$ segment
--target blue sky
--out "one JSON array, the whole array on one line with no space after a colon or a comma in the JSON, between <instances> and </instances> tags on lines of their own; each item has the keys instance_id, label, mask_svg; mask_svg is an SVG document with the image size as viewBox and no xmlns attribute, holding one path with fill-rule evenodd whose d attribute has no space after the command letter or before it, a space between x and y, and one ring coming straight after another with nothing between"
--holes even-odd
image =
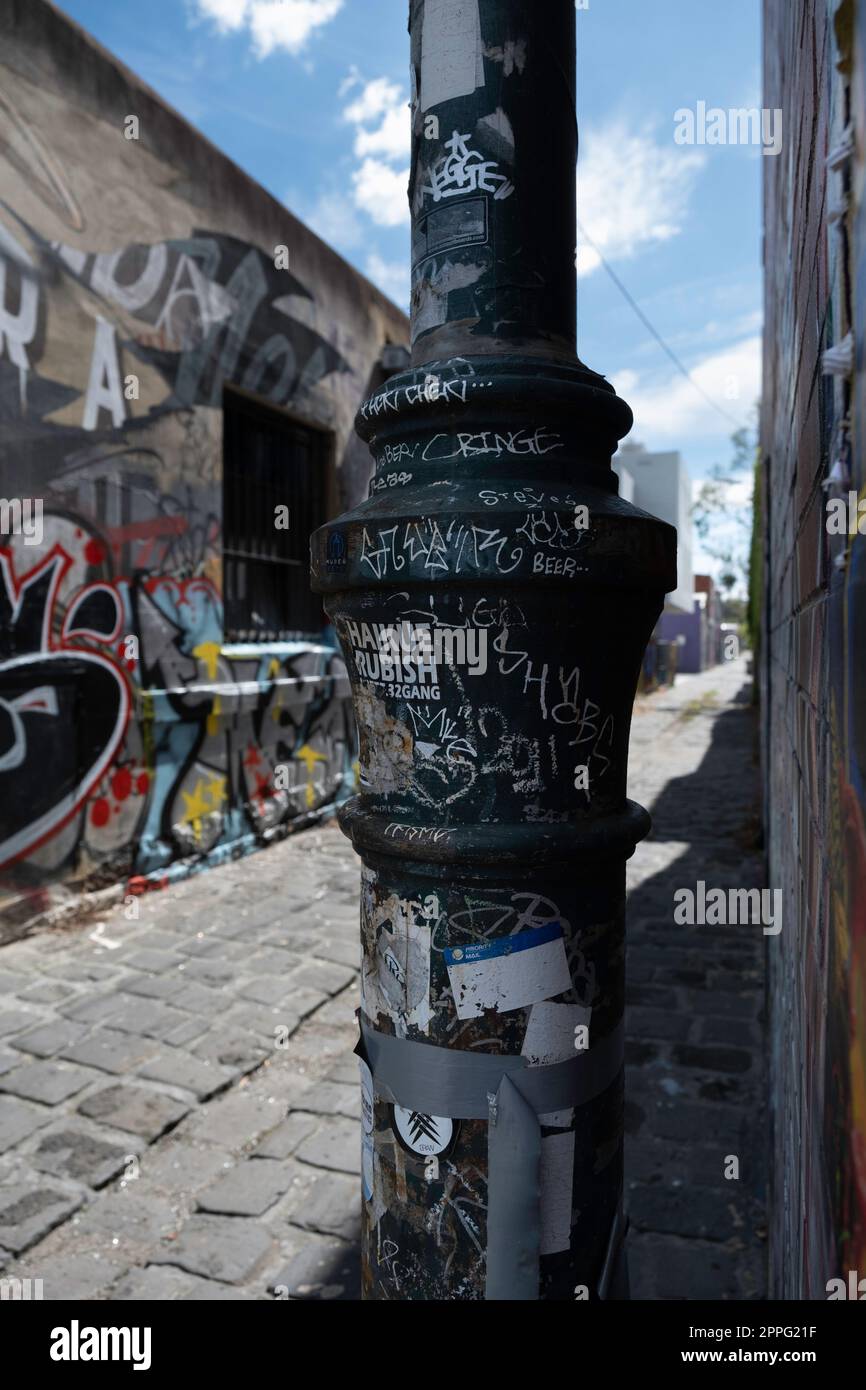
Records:
<instances>
[{"instance_id":1,"label":"blue sky","mask_svg":"<svg viewBox=\"0 0 866 1390\"><path fill-rule=\"evenodd\" d=\"M759 391L759 346L761 326L760 211L761 148L750 144L683 145L675 142L675 111L705 102L708 108L749 108L760 103L760 28L758 0L710 4L687 0L591 0L578 10L578 105L581 133L577 212L587 231L658 330L707 393L733 421L747 423ZM146 0L63 0L62 7L245 169L404 306L408 282L408 225L405 194L408 167L407 0ZM680 377L586 246L580 252L578 339L582 359L611 379L636 411L634 438L650 448L681 450L694 480L731 456L729 437L735 427Z\"/></svg>"}]
</instances>

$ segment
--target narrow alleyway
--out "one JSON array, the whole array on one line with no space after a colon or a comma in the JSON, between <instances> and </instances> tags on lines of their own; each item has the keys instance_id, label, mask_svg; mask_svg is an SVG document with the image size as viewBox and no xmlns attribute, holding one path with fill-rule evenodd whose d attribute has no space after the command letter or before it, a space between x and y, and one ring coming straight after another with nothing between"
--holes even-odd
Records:
<instances>
[{"instance_id":1,"label":"narrow alleyway","mask_svg":"<svg viewBox=\"0 0 866 1390\"><path fill-rule=\"evenodd\" d=\"M766 1295L766 1231L767 1109L763 1026L765 950L779 948L784 936L765 936L760 925L676 925L674 892L681 889L748 889L764 886L762 858L755 848L759 772L754 756L755 724L745 659L679 679L675 688L638 702L632 727L630 795L653 811L653 832L630 861L628 919L626 1181L632 1230L629 1257L634 1298L755 1299Z\"/></svg>"},{"instance_id":2,"label":"narrow alleyway","mask_svg":"<svg viewBox=\"0 0 866 1390\"><path fill-rule=\"evenodd\" d=\"M4 1273L43 1279L46 1299L167 1299L356 1298L358 1294L358 1089L354 1047L358 944L358 865L336 827L292 837L269 851L200 875L142 901L137 923L116 909L96 920L17 941L0 952L0 1259ZM639 702L633 727L631 795L653 809L655 830L630 863L627 1170L634 1298L756 1298L764 1294L765 1105L761 1023L765 942L760 927L675 926L674 891L695 886L749 888L762 883L760 858L748 845L756 792L745 663L736 661ZM732 1155L739 1162L739 1179L724 1176Z\"/></svg>"}]
</instances>

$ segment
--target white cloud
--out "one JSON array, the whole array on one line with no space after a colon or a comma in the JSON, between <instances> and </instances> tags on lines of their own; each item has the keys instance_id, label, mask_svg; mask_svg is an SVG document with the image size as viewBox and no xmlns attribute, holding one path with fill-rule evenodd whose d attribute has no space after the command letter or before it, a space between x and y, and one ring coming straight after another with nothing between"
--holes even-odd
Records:
<instances>
[{"instance_id":1,"label":"white cloud","mask_svg":"<svg viewBox=\"0 0 866 1390\"><path fill-rule=\"evenodd\" d=\"M408 260L388 262L375 251L367 257L366 272L369 278L388 296L402 308L407 309L410 295L410 284L408 266Z\"/></svg>"},{"instance_id":2,"label":"white cloud","mask_svg":"<svg viewBox=\"0 0 866 1390\"><path fill-rule=\"evenodd\" d=\"M355 151L359 156L374 155L381 155L388 159L406 160L410 157L411 139L408 108L404 102L387 112L378 128L373 130L360 129L356 134Z\"/></svg>"},{"instance_id":3,"label":"white cloud","mask_svg":"<svg viewBox=\"0 0 866 1390\"><path fill-rule=\"evenodd\" d=\"M355 204L362 210L379 226L394 227L408 221L408 194L409 168L396 170L382 160L366 158L352 176Z\"/></svg>"},{"instance_id":4,"label":"white cloud","mask_svg":"<svg viewBox=\"0 0 866 1390\"><path fill-rule=\"evenodd\" d=\"M364 82L354 68L339 90L344 97L350 90L357 93L343 110L343 120L355 127L354 152L361 162L351 176L355 204L379 226L394 227L407 222L409 217L407 194L411 137L407 94L400 85L383 76Z\"/></svg>"},{"instance_id":5,"label":"white cloud","mask_svg":"<svg viewBox=\"0 0 866 1390\"><path fill-rule=\"evenodd\" d=\"M685 440L708 439L734 430L682 375L671 372L651 379L632 370L625 370L611 378L617 392L632 408L635 418L634 435L652 449L682 447ZM748 425L761 390L761 337L756 335L744 339L704 359L690 368L691 375L707 395L729 415Z\"/></svg>"},{"instance_id":6,"label":"white cloud","mask_svg":"<svg viewBox=\"0 0 866 1390\"><path fill-rule=\"evenodd\" d=\"M194 0L198 13L204 18L212 20L221 33L248 27L255 55L261 59L280 48L294 55L299 54L315 31L331 21L342 9L345 0Z\"/></svg>"},{"instance_id":7,"label":"white cloud","mask_svg":"<svg viewBox=\"0 0 866 1390\"><path fill-rule=\"evenodd\" d=\"M750 477L731 482L725 486L725 499L728 506L733 509L742 510L750 507L752 502L754 489L754 479Z\"/></svg>"},{"instance_id":8,"label":"white cloud","mask_svg":"<svg viewBox=\"0 0 866 1390\"><path fill-rule=\"evenodd\" d=\"M578 168L578 214L580 222L600 252L609 260L626 259L653 244L666 241L679 234L695 179L705 160L705 153L675 145L668 139L657 142L650 133L630 131L620 119L605 127L591 130L581 138L581 152ZM578 246L578 273L585 276L599 267L600 259L596 251L585 244Z\"/></svg>"},{"instance_id":9,"label":"white cloud","mask_svg":"<svg viewBox=\"0 0 866 1390\"><path fill-rule=\"evenodd\" d=\"M299 203L300 214L304 222L327 243L343 251L354 249L363 243L364 236L363 229L350 198L345 194L332 189L323 190L310 207ZM292 207L291 198L286 201Z\"/></svg>"},{"instance_id":10,"label":"white cloud","mask_svg":"<svg viewBox=\"0 0 866 1390\"><path fill-rule=\"evenodd\" d=\"M402 99L400 86L386 78L380 77L363 84L361 94L344 109L343 117L352 124L363 125L384 115L399 105L406 106ZM348 79L349 87L353 87L362 79L355 73ZM349 89L344 82L340 89L341 96Z\"/></svg>"},{"instance_id":11,"label":"white cloud","mask_svg":"<svg viewBox=\"0 0 866 1390\"><path fill-rule=\"evenodd\" d=\"M337 94L340 100L362 81L359 71L356 66L352 64L346 76L339 86Z\"/></svg>"},{"instance_id":12,"label":"white cloud","mask_svg":"<svg viewBox=\"0 0 866 1390\"><path fill-rule=\"evenodd\" d=\"M310 204L303 198L299 204L304 221L325 240L344 252L356 251L367 242L366 271L370 279L399 304L406 308L409 294L408 273L408 251L404 262L387 261L371 244L369 221L381 228L397 228L408 223L409 160L411 141L408 99L404 87L384 76L366 81L354 66L338 89L343 123L354 128L353 149L356 163L342 187L332 176Z\"/></svg>"},{"instance_id":13,"label":"white cloud","mask_svg":"<svg viewBox=\"0 0 866 1390\"><path fill-rule=\"evenodd\" d=\"M196 6L202 17L212 19L222 33L242 28L249 6L249 0L195 0Z\"/></svg>"}]
</instances>

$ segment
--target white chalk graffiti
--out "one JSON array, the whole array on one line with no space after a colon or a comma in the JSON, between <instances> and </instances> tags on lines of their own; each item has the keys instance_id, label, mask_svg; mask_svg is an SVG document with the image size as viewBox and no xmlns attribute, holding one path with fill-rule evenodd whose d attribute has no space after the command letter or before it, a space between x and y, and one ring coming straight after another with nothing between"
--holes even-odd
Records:
<instances>
[{"instance_id":1,"label":"white chalk graffiti","mask_svg":"<svg viewBox=\"0 0 866 1390\"><path fill-rule=\"evenodd\" d=\"M413 475L408 473L403 472L399 474L392 473L381 478L374 478L370 484L370 495L383 491L399 486L405 486L408 482L412 481Z\"/></svg>"},{"instance_id":2,"label":"white chalk graffiti","mask_svg":"<svg viewBox=\"0 0 866 1390\"><path fill-rule=\"evenodd\" d=\"M467 758L474 759L477 755L476 747L462 733L458 724L443 707L432 711L429 705L424 708L409 706L408 711L412 720L415 738L415 749L425 761L431 762L440 751L444 751L447 763L462 762Z\"/></svg>"},{"instance_id":3,"label":"white chalk graffiti","mask_svg":"<svg viewBox=\"0 0 866 1390\"><path fill-rule=\"evenodd\" d=\"M532 431L521 429L498 432L489 430L475 433L463 432L453 435L446 433L436 434L426 445L421 456L423 462L439 462L483 456L499 457L503 455L526 456L542 456L566 447L561 435L542 426Z\"/></svg>"},{"instance_id":4,"label":"white chalk graffiti","mask_svg":"<svg viewBox=\"0 0 866 1390\"><path fill-rule=\"evenodd\" d=\"M529 511L521 526L517 528L516 534L525 536L528 544L534 547L547 546L552 550L572 551L578 548L583 540L583 533L576 531L573 526L563 527L556 511L542 511Z\"/></svg>"},{"instance_id":5,"label":"white chalk graffiti","mask_svg":"<svg viewBox=\"0 0 866 1390\"><path fill-rule=\"evenodd\" d=\"M449 836L451 830L443 828L424 827L398 823L391 823L386 827L385 837L396 841L403 842L429 844L438 844Z\"/></svg>"},{"instance_id":6,"label":"white chalk graffiti","mask_svg":"<svg viewBox=\"0 0 866 1390\"><path fill-rule=\"evenodd\" d=\"M450 380L429 375L424 382L398 386L383 391L366 402L361 409L362 419L378 418L381 414L398 413L402 406L413 406L441 401L453 404L459 403L466 404L470 381L464 377ZM476 389L485 383L471 383Z\"/></svg>"},{"instance_id":7,"label":"white chalk graffiti","mask_svg":"<svg viewBox=\"0 0 866 1390\"><path fill-rule=\"evenodd\" d=\"M418 442L412 445L406 442L393 445L385 445L382 452L378 457L376 463L377 468L389 467L394 468L398 467L406 461L411 461L416 458L419 446ZM395 479L399 477L400 481L409 481L413 475L404 473L398 475L391 473L390 477ZM386 486L384 480L378 480L379 486ZM394 486L395 482L389 482L388 486Z\"/></svg>"},{"instance_id":8,"label":"white chalk graffiti","mask_svg":"<svg viewBox=\"0 0 866 1390\"><path fill-rule=\"evenodd\" d=\"M535 674L538 667L525 648L508 646L512 631L504 624L492 645L500 657L498 668L501 675L508 676L518 673L523 675L523 694L529 694L531 686L536 686L542 717L560 725L577 725L577 734L568 746L580 746L587 743L612 743L614 720L612 714L602 718L601 707L587 697L581 703L580 690L581 671L576 665L567 674L565 666L559 666L557 676L552 678L549 663L540 663L540 674ZM606 768L609 761L605 756L604 763Z\"/></svg>"},{"instance_id":9,"label":"white chalk graffiti","mask_svg":"<svg viewBox=\"0 0 866 1390\"><path fill-rule=\"evenodd\" d=\"M561 497L552 494L538 493L529 487L514 491L495 491L487 488L478 493L479 500L483 501L486 506L491 507L499 505L500 501L510 502L514 501L521 505L527 505L533 507L542 507L546 503L553 505L563 505L570 510L577 505L573 497L569 493Z\"/></svg>"},{"instance_id":10,"label":"white chalk graffiti","mask_svg":"<svg viewBox=\"0 0 866 1390\"><path fill-rule=\"evenodd\" d=\"M561 924L566 942L571 938L571 923L561 912L555 900L529 891L511 892L509 902L493 901L489 899L464 897L468 907L446 917L443 913L434 927L431 945L432 951L440 953L453 944L458 936L477 943L493 938L504 937L557 922Z\"/></svg>"},{"instance_id":11,"label":"white chalk graffiti","mask_svg":"<svg viewBox=\"0 0 866 1390\"><path fill-rule=\"evenodd\" d=\"M484 569L491 568L502 574L509 574L519 565L524 553L523 547L519 546L507 551L511 539L498 528L489 529L452 520L443 533L437 522L429 518L422 522L411 522L379 530L373 538L364 527L362 542L361 563L367 565L378 580L392 573L400 573L409 564L423 559L423 569L431 572L459 574L469 568Z\"/></svg>"},{"instance_id":12,"label":"white chalk graffiti","mask_svg":"<svg viewBox=\"0 0 866 1390\"><path fill-rule=\"evenodd\" d=\"M441 575L492 570L501 575L513 574L527 554L532 556L534 573L574 575L577 571L573 559L552 561L546 552L553 551L559 556L578 550L587 534L562 525L557 511L528 511L513 535L508 535L499 527L488 528L454 519L441 525L434 519L401 523L371 533L364 527L360 559L378 579L397 574L421 560L424 571Z\"/></svg>"},{"instance_id":13,"label":"white chalk graffiti","mask_svg":"<svg viewBox=\"0 0 866 1390\"><path fill-rule=\"evenodd\" d=\"M427 194L437 203L443 199L478 192L492 193L495 200L505 200L515 191L513 183L504 175L498 172L498 166L495 160L485 160L483 155L469 147L470 134L462 134L455 130L449 140L445 142L446 153L432 165L427 174L428 181L420 190L422 199Z\"/></svg>"}]
</instances>

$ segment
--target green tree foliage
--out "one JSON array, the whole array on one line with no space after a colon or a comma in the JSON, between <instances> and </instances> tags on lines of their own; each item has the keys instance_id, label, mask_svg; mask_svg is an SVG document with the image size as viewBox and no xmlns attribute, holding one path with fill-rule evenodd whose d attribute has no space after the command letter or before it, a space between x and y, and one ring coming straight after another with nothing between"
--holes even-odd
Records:
<instances>
[{"instance_id":1,"label":"green tree foliage","mask_svg":"<svg viewBox=\"0 0 866 1390\"><path fill-rule=\"evenodd\" d=\"M753 473L757 443L755 426L741 428L732 435L733 457L729 465L714 464L699 489L693 507L693 523L703 550L719 563L718 584L729 596L738 585L744 593L748 591L753 535L754 493L749 503L735 503L731 493Z\"/></svg>"}]
</instances>

